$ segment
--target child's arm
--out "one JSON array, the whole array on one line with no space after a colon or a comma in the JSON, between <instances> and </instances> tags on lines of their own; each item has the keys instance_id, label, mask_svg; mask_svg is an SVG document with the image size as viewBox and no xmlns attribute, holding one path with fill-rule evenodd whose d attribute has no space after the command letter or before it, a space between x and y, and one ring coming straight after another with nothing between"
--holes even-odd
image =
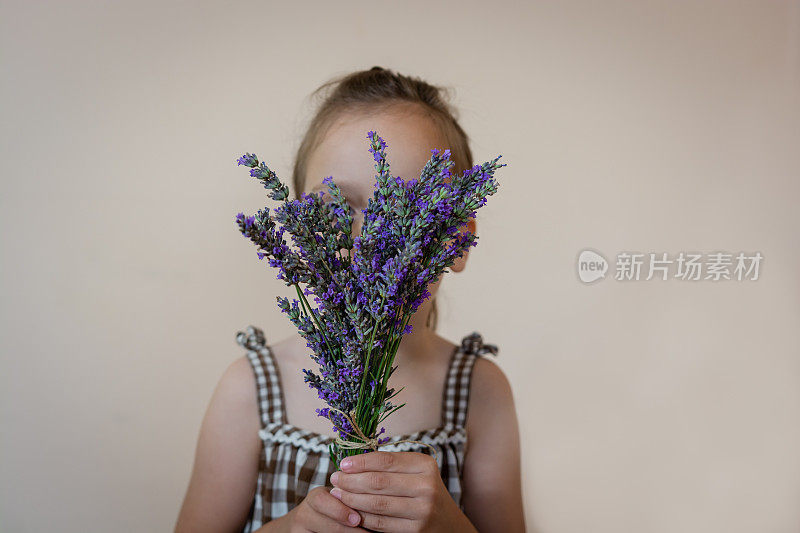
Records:
<instances>
[{"instance_id":1,"label":"child's arm","mask_svg":"<svg viewBox=\"0 0 800 533\"><path fill-rule=\"evenodd\" d=\"M487 359L477 358L472 372L467 423L468 438L463 477L464 482L462 501L465 513L479 532L525 532L520 471L520 449L518 425L511 387L505 375L497 365Z\"/></svg>"},{"instance_id":2,"label":"child's arm","mask_svg":"<svg viewBox=\"0 0 800 533\"><path fill-rule=\"evenodd\" d=\"M246 356L242 356L229 365L216 387L201 426L193 469L186 496L175 527L174 533L241 532L245 524L255 493L262 442L258 436L261 425L258 409L255 376ZM302 501L288 513L264 524L256 533L295 531L357 532L366 530L350 525L349 518L354 512L331 495L325 486L310 491Z\"/></svg>"},{"instance_id":3,"label":"child's arm","mask_svg":"<svg viewBox=\"0 0 800 533\"><path fill-rule=\"evenodd\" d=\"M231 363L225 371L215 389L201 425L191 477L186 495L175 526L175 533L229 532L241 531L246 521L256 486L261 442L257 434L261 427L256 396L256 381L248 360L244 355Z\"/></svg>"}]
</instances>

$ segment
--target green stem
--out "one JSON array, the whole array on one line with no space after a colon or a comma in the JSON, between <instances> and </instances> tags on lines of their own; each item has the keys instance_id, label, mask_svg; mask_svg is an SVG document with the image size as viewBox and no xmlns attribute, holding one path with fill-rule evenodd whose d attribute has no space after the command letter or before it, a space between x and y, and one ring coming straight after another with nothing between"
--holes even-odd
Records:
<instances>
[{"instance_id":1,"label":"green stem","mask_svg":"<svg viewBox=\"0 0 800 533\"><path fill-rule=\"evenodd\" d=\"M380 403L383 403L388 385L388 381L392 366L402 338L399 334L393 345L390 355L387 359L388 364L384 365L382 369L383 377L381 381L381 386ZM408 313L404 315L400 330L402 332L410 319L412 313Z\"/></svg>"},{"instance_id":2,"label":"green stem","mask_svg":"<svg viewBox=\"0 0 800 533\"><path fill-rule=\"evenodd\" d=\"M360 400L362 396L369 368L369 364L371 356L372 346L373 348L375 334L381 321L380 318L373 326L373 330L371 335L370 342L362 376L359 393L359 406L360 404ZM381 309L385 300L385 296L383 296L381 302Z\"/></svg>"},{"instance_id":3,"label":"green stem","mask_svg":"<svg viewBox=\"0 0 800 533\"><path fill-rule=\"evenodd\" d=\"M324 331L312 310L310 305L301 290L298 284L294 284L299 297L301 298L301 303L303 306L303 310L312 317L329 350L332 355L335 355L336 353L333 349L328 341ZM306 312L306 307L309 309Z\"/></svg>"},{"instance_id":4,"label":"green stem","mask_svg":"<svg viewBox=\"0 0 800 533\"><path fill-rule=\"evenodd\" d=\"M370 393L369 398L365 398L364 389L367 379L371 374L369 364L371 360L371 355L374 345L374 339L377 331L382 321L382 317L374 324L363 372L357 401L356 416L356 422L365 434L369 436L374 430L375 421L374 410L375 403L374 401L374 390ZM385 300L385 296L383 296L381 302L381 309Z\"/></svg>"}]
</instances>

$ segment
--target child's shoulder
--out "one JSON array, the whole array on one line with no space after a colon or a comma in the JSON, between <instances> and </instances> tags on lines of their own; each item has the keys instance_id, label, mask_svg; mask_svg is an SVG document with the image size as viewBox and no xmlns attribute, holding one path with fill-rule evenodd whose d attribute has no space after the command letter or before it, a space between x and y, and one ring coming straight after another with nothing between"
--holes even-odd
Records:
<instances>
[{"instance_id":1,"label":"child's shoulder","mask_svg":"<svg viewBox=\"0 0 800 533\"><path fill-rule=\"evenodd\" d=\"M504 415L515 415L514 399L510 382L504 371L492 360L484 356L477 356L474 361L470 383L469 404L468 415L466 421L467 433L474 433L488 427L492 426L493 422Z\"/></svg>"},{"instance_id":2,"label":"child's shoulder","mask_svg":"<svg viewBox=\"0 0 800 533\"><path fill-rule=\"evenodd\" d=\"M221 395L225 398L226 403L235 406L239 409L246 409L257 416L257 383L255 374L251 362L246 354L237 357L227 365L218 382L216 394Z\"/></svg>"},{"instance_id":3,"label":"child's shoulder","mask_svg":"<svg viewBox=\"0 0 800 533\"><path fill-rule=\"evenodd\" d=\"M505 401L511 394L511 388L510 383L504 371L492 360L484 356L476 357L473 367L470 388L470 397L475 400L492 402Z\"/></svg>"},{"instance_id":4,"label":"child's shoulder","mask_svg":"<svg viewBox=\"0 0 800 533\"><path fill-rule=\"evenodd\" d=\"M248 352L231 362L230 370L237 370L242 374L250 373L255 384L255 375L256 367L264 364L262 356L257 356L257 352L263 352L264 348L268 349L269 357L278 367L288 366L292 367L298 358L298 354L302 351L300 345L306 341L299 335L289 336L274 342L268 341L263 330L253 326L249 326L246 331L241 331L237 336L237 343ZM245 379L240 374L239 379Z\"/></svg>"},{"instance_id":5,"label":"child's shoulder","mask_svg":"<svg viewBox=\"0 0 800 533\"><path fill-rule=\"evenodd\" d=\"M492 401L493 397L497 401L510 392L510 384L504 372L488 354L496 354L498 350L496 345L485 343L482 336L478 332L474 331L462 337L460 343L461 349L469 353L475 354L470 377L470 404L473 400L484 401Z\"/></svg>"}]
</instances>

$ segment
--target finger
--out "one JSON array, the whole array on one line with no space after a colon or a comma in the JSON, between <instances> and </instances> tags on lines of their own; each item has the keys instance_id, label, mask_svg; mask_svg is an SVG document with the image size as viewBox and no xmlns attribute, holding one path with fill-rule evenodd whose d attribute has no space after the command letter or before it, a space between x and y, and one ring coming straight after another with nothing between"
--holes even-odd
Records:
<instances>
[{"instance_id":1,"label":"finger","mask_svg":"<svg viewBox=\"0 0 800 533\"><path fill-rule=\"evenodd\" d=\"M411 497L419 495L424 489L424 478L418 474L412 474L374 471L355 473L346 473L338 471L331 475L331 482L334 486L350 492L361 493L381 494Z\"/></svg>"},{"instance_id":2,"label":"finger","mask_svg":"<svg viewBox=\"0 0 800 533\"><path fill-rule=\"evenodd\" d=\"M398 452L372 451L345 458L341 462L341 470L348 473L354 473L368 471L378 471L408 473L425 473L430 466L430 462L435 460L431 456L417 452Z\"/></svg>"},{"instance_id":3,"label":"finger","mask_svg":"<svg viewBox=\"0 0 800 533\"><path fill-rule=\"evenodd\" d=\"M414 518L419 514L414 511L414 506L419 503L414 498L371 494L364 494L354 493L344 490L335 487L331 492L331 495L341 500L344 504L350 508L369 513L400 518Z\"/></svg>"},{"instance_id":4,"label":"finger","mask_svg":"<svg viewBox=\"0 0 800 533\"><path fill-rule=\"evenodd\" d=\"M365 512L361 512L363 519L362 524L365 529L372 531L399 533L414 532L419 531L418 522L408 519L369 513Z\"/></svg>"},{"instance_id":5,"label":"finger","mask_svg":"<svg viewBox=\"0 0 800 533\"><path fill-rule=\"evenodd\" d=\"M367 530L361 527L353 527L344 525L322 514L316 514L310 525L311 531L314 533L347 533L362 532L367 533Z\"/></svg>"},{"instance_id":6,"label":"finger","mask_svg":"<svg viewBox=\"0 0 800 533\"><path fill-rule=\"evenodd\" d=\"M320 491L318 495L309 499L309 504L314 511L335 521L343 525L350 527L358 525L360 521L360 517L357 512L348 507L340 500L332 495L327 491Z\"/></svg>"}]
</instances>

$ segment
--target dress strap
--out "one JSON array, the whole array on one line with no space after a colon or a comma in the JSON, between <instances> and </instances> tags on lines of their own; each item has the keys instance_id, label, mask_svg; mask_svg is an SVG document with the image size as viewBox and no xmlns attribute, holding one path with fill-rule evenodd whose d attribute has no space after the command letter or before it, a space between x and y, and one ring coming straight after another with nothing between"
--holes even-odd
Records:
<instances>
[{"instance_id":1,"label":"dress strap","mask_svg":"<svg viewBox=\"0 0 800 533\"><path fill-rule=\"evenodd\" d=\"M259 413L262 423L262 428L271 423L285 423L284 407L285 403L280 381L280 375L271 349L268 345L262 330L251 325L244 332L239 331L236 336L237 343L247 350L247 356L255 374L256 380Z\"/></svg>"},{"instance_id":2,"label":"dress strap","mask_svg":"<svg viewBox=\"0 0 800 533\"><path fill-rule=\"evenodd\" d=\"M456 347L452 356L445 384L442 413L443 418L442 423L446 425L452 424L456 427L464 427L466 421L472 371L476 359L488 353L495 355L498 350L496 345L483 343L482 336L477 332L473 332L463 337L460 346Z\"/></svg>"}]
</instances>

